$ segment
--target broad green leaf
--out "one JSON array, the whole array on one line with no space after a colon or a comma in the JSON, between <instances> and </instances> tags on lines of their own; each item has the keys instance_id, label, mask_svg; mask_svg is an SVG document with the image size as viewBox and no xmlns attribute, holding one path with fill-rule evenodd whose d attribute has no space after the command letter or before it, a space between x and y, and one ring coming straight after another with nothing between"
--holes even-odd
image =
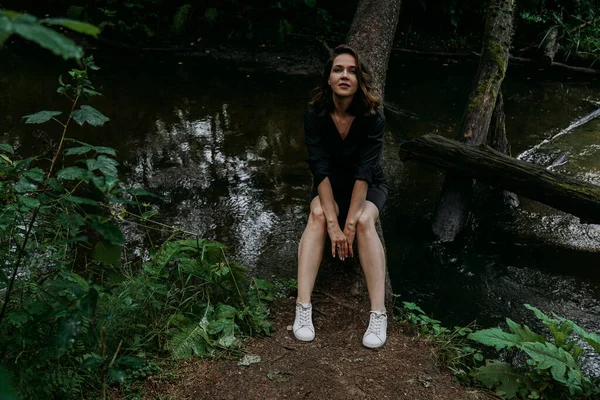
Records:
<instances>
[{"instance_id":1,"label":"broad green leaf","mask_svg":"<svg viewBox=\"0 0 600 400\"><path fill-rule=\"evenodd\" d=\"M68 195L63 197L64 200L77 204L86 205L98 206L100 205L98 202L91 199L80 197Z\"/></svg>"},{"instance_id":2,"label":"broad green leaf","mask_svg":"<svg viewBox=\"0 0 600 400\"><path fill-rule=\"evenodd\" d=\"M100 170L104 175L116 177L118 174L117 168L118 162L113 159L103 155L99 155L96 159L90 159L86 160L87 167L91 171Z\"/></svg>"},{"instance_id":3,"label":"broad green leaf","mask_svg":"<svg viewBox=\"0 0 600 400\"><path fill-rule=\"evenodd\" d=\"M24 123L31 124L39 124L44 123L56 116L62 114L62 112L56 111L41 111L39 112L34 114L23 116L22 118L26 119Z\"/></svg>"},{"instance_id":4,"label":"broad green leaf","mask_svg":"<svg viewBox=\"0 0 600 400\"><path fill-rule=\"evenodd\" d=\"M103 235L104 239L113 245L119 246L123 246L125 243L124 237L119 227L110 223L105 223L93 222L91 225L92 228L95 229Z\"/></svg>"},{"instance_id":5,"label":"broad green leaf","mask_svg":"<svg viewBox=\"0 0 600 400\"><path fill-rule=\"evenodd\" d=\"M202 322L201 324L191 325L183 328L178 332L173 335L172 339L168 342L166 346L175 358L189 358L193 356L203 356L207 354L207 344L211 344L211 341L203 327Z\"/></svg>"},{"instance_id":6,"label":"broad green leaf","mask_svg":"<svg viewBox=\"0 0 600 400\"><path fill-rule=\"evenodd\" d=\"M126 380L126 375L124 371L120 369L114 367L110 367L112 368L109 368L109 374L110 378L116 382L122 383Z\"/></svg>"},{"instance_id":7,"label":"broad green leaf","mask_svg":"<svg viewBox=\"0 0 600 400\"><path fill-rule=\"evenodd\" d=\"M80 146L66 149L65 154L66 155L80 155L92 151L93 147L94 146L85 145L84 146Z\"/></svg>"},{"instance_id":8,"label":"broad green leaf","mask_svg":"<svg viewBox=\"0 0 600 400\"><path fill-rule=\"evenodd\" d=\"M26 177L22 177L15 185L14 188L17 193L25 193L34 191L37 189L37 185L28 180Z\"/></svg>"},{"instance_id":9,"label":"broad green leaf","mask_svg":"<svg viewBox=\"0 0 600 400\"><path fill-rule=\"evenodd\" d=\"M14 150L12 146L9 145L4 143L0 143L0 150L4 151L8 153L14 154Z\"/></svg>"},{"instance_id":10,"label":"broad green leaf","mask_svg":"<svg viewBox=\"0 0 600 400\"><path fill-rule=\"evenodd\" d=\"M497 361L493 361L487 365L476 369L472 372L472 376L481 382L489 389L496 388L496 392L503 395L504 398L512 399L516 397L521 387L523 387L523 376L509 364Z\"/></svg>"},{"instance_id":11,"label":"broad green leaf","mask_svg":"<svg viewBox=\"0 0 600 400\"><path fill-rule=\"evenodd\" d=\"M218 342L221 346L226 348L230 347L234 344L235 340L235 336L232 334L224 336L220 338L219 338Z\"/></svg>"},{"instance_id":12,"label":"broad green leaf","mask_svg":"<svg viewBox=\"0 0 600 400\"><path fill-rule=\"evenodd\" d=\"M56 54L61 56L65 59L79 59L83 56L83 52L82 48L76 45L73 41L50 29L41 25L37 20L29 18L32 16L21 15L12 19L13 28L14 32L18 34L24 38L32 41Z\"/></svg>"},{"instance_id":13,"label":"broad green leaf","mask_svg":"<svg viewBox=\"0 0 600 400\"><path fill-rule=\"evenodd\" d=\"M88 105L82 105L79 109L74 111L71 116L80 126L87 122L89 124L93 126L101 126L110 120L110 119L94 108Z\"/></svg>"},{"instance_id":14,"label":"broad green leaf","mask_svg":"<svg viewBox=\"0 0 600 400\"><path fill-rule=\"evenodd\" d=\"M310 8L315 8L316 6L316 0L304 0L305 5Z\"/></svg>"},{"instance_id":15,"label":"broad green leaf","mask_svg":"<svg viewBox=\"0 0 600 400\"><path fill-rule=\"evenodd\" d=\"M0 47L2 47L4 42L11 36L14 31L12 23L8 17L4 15L0 14Z\"/></svg>"},{"instance_id":16,"label":"broad green leaf","mask_svg":"<svg viewBox=\"0 0 600 400\"><path fill-rule=\"evenodd\" d=\"M96 244L93 250L93 258L97 261L116 266L121 266L121 254L122 246L113 244L106 240L102 240Z\"/></svg>"},{"instance_id":17,"label":"broad green leaf","mask_svg":"<svg viewBox=\"0 0 600 400\"><path fill-rule=\"evenodd\" d=\"M95 37L95 39L100 32L100 29L93 25L87 23L69 19L57 18L49 18L41 21L42 23L50 25L59 25L80 33Z\"/></svg>"},{"instance_id":18,"label":"broad green leaf","mask_svg":"<svg viewBox=\"0 0 600 400\"><path fill-rule=\"evenodd\" d=\"M102 357L98 354L92 353L92 354L84 356L84 360L80 363L82 368L94 370L98 368L102 365L104 361Z\"/></svg>"},{"instance_id":19,"label":"broad green leaf","mask_svg":"<svg viewBox=\"0 0 600 400\"><path fill-rule=\"evenodd\" d=\"M18 203L28 208L32 209L36 208L40 206L40 201L34 198L31 198L20 195L17 195Z\"/></svg>"},{"instance_id":20,"label":"broad green leaf","mask_svg":"<svg viewBox=\"0 0 600 400\"><path fill-rule=\"evenodd\" d=\"M94 146L94 151L101 154L107 154L113 156L113 157L116 156L116 150L110 147L100 146Z\"/></svg>"},{"instance_id":21,"label":"broad green leaf","mask_svg":"<svg viewBox=\"0 0 600 400\"><path fill-rule=\"evenodd\" d=\"M508 326L512 333L516 335L521 342L537 342L546 343L546 338L542 335L538 334L532 331L525 325L521 325L513 321L509 317L506 320Z\"/></svg>"},{"instance_id":22,"label":"broad green leaf","mask_svg":"<svg viewBox=\"0 0 600 400\"><path fill-rule=\"evenodd\" d=\"M600 354L600 335L590 332L585 331L584 329L573 323L574 327L574 331L582 338L599 354Z\"/></svg>"},{"instance_id":23,"label":"broad green leaf","mask_svg":"<svg viewBox=\"0 0 600 400\"><path fill-rule=\"evenodd\" d=\"M505 332L498 328L491 328L482 330L472 333L468 337L469 339L474 340L488 346L492 346L499 350L506 348L516 347L520 347L522 343L516 335L509 333Z\"/></svg>"},{"instance_id":24,"label":"broad green leaf","mask_svg":"<svg viewBox=\"0 0 600 400\"><path fill-rule=\"evenodd\" d=\"M405 309L413 311L417 311L421 314L426 315L426 313L418 306L414 303L410 302L403 302L404 307Z\"/></svg>"},{"instance_id":25,"label":"broad green leaf","mask_svg":"<svg viewBox=\"0 0 600 400\"><path fill-rule=\"evenodd\" d=\"M102 96L102 94L94 90L88 88L84 88L82 92L91 97L94 96Z\"/></svg>"},{"instance_id":26,"label":"broad green leaf","mask_svg":"<svg viewBox=\"0 0 600 400\"><path fill-rule=\"evenodd\" d=\"M227 320L221 319L217 320L214 320L209 323L207 328L207 332L212 335L216 334L220 332L224 329Z\"/></svg>"},{"instance_id":27,"label":"broad green leaf","mask_svg":"<svg viewBox=\"0 0 600 400\"><path fill-rule=\"evenodd\" d=\"M72 180L79 179L88 182L91 175L92 175L90 171L86 169L74 166L72 166L59 170L57 174L57 178L61 180Z\"/></svg>"},{"instance_id":28,"label":"broad green leaf","mask_svg":"<svg viewBox=\"0 0 600 400\"><path fill-rule=\"evenodd\" d=\"M551 343L547 342L545 343L526 343L522 345L523 350L536 362L539 369L546 369L550 368L553 379L559 382L566 383L567 381L566 376L567 367L575 369L578 369L578 366L571 354Z\"/></svg>"},{"instance_id":29,"label":"broad green leaf","mask_svg":"<svg viewBox=\"0 0 600 400\"><path fill-rule=\"evenodd\" d=\"M43 181L44 179L44 175L43 171L39 168L34 168L30 170L23 173L23 175L31 180L39 183Z\"/></svg>"}]
</instances>

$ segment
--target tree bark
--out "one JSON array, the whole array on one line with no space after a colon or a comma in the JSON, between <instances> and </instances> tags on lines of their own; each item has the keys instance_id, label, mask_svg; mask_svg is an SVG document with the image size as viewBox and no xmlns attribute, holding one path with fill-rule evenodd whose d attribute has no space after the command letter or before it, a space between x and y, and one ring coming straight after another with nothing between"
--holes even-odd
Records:
<instances>
[{"instance_id":1,"label":"tree bark","mask_svg":"<svg viewBox=\"0 0 600 400\"><path fill-rule=\"evenodd\" d=\"M402 0L361 0L358 6L350 29L346 38L347 44L356 49L371 69L372 74L374 91L383 103L384 97L384 89L389 58L398 22Z\"/></svg>"},{"instance_id":2,"label":"tree bark","mask_svg":"<svg viewBox=\"0 0 600 400\"><path fill-rule=\"evenodd\" d=\"M370 67L373 81L373 90L383 105L384 97L384 90L389 59L397 26L401 5L401 0L361 0L358 6L350 29L345 42L352 47L359 53L362 60ZM354 278L350 291L355 296L368 294L358 257L350 258L351 267ZM386 264L386 307L391 311L393 307L393 292ZM379 219L376 225L377 231L385 251L385 243Z\"/></svg>"},{"instance_id":3,"label":"tree bark","mask_svg":"<svg viewBox=\"0 0 600 400\"><path fill-rule=\"evenodd\" d=\"M505 117L502 90L498 94L498 95L492 116L492 118L488 135L488 145L495 150L506 155L511 156L511 150L506 136ZM500 194L504 203L512 207L518 207L519 201L516 195L512 192L504 190Z\"/></svg>"},{"instance_id":4,"label":"tree bark","mask_svg":"<svg viewBox=\"0 0 600 400\"><path fill-rule=\"evenodd\" d=\"M469 176L485 182L493 186L509 190L579 217L582 223L600 223L600 187L568 176L564 176L547 170L546 168L515 159L494 150L485 145L477 146L470 146L437 135L429 134L420 138L404 142L400 147L400 157L404 160L415 159L456 172L464 176Z\"/></svg>"},{"instance_id":5,"label":"tree bark","mask_svg":"<svg viewBox=\"0 0 600 400\"><path fill-rule=\"evenodd\" d=\"M491 0L488 10L481 58L475 86L471 94L462 120L457 139L462 142L471 145L478 145L485 143L498 92L506 72L513 25L513 17L515 5L515 0ZM440 240L449 242L454 240L467 223L472 195L472 189L474 181L470 178L450 173L446 178L440 200L432 224L432 230Z\"/></svg>"},{"instance_id":6,"label":"tree bark","mask_svg":"<svg viewBox=\"0 0 600 400\"><path fill-rule=\"evenodd\" d=\"M558 35L558 27L551 27L547 33L545 38L542 43L542 59L544 64L548 66L552 65L556 53L558 49L558 45L557 41Z\"/></svg>"}]
</instances>

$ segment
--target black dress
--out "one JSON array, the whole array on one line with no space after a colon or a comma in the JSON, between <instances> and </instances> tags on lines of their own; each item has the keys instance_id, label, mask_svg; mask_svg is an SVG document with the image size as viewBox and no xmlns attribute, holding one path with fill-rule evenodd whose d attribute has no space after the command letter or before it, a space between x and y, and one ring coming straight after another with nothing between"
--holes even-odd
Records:
<instances>
[{"instance_id":1,"label":"black dress","mask_svg":"<svg viewBox=\"0 0 600 400\"><path fill-rule=\"evenodd\" d=\"M372 115L356 116L347 134L346 139L342 139L333 120L327 111L313 107L304 114L305 144L308 151L308 161L313 177L313 187L311 195L311 202L318 194L317 187L327 176L331 183L334 198L340 209L339 219L344 222L349 209L352 192L356 180L362 180L368 182L368 188L366 200L372 201L381 213L387 199L388 189L384 174L380 164L384 137L385 119L383 112L379 109Z\"/></svg>"}]
</instances>

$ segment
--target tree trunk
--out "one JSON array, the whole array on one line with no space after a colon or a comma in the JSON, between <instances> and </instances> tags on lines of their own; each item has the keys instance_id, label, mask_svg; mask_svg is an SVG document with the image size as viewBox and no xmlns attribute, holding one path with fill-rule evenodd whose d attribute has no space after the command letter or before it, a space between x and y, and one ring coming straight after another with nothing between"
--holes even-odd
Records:
<instances>
[{"instance_id":1,"label":"tree trunk","mask_svg":"<svg viewBox=\"0 0 600 400\"><path fill-rule=\"evenodd\" d=\"M506 155L511 156L511 152L507 137L506 136L505 117L502 91L500 91L496 101L488 135L488 145L495 150ZM519 201L515 193L503 190L505 191L500 191L500 195L502 198L504 203L512 207L518 207Z\"/></svg>"},{"instance_id":2,"label":"tree trunk","mask_svg":"<svg viewBox=\"0 0 600 400\"><path fill-rule=\"evenodd\" d=\"M475 147L467 145L437 135L429 134L420 138L404 142L400 147L400 156L402 160L415 159L456 172L463 176L469 176L500 188L506 189L579 217L582 223L600 223L600 187L568 176L564 176L547 170L546 168L518 160L498 152L484 145Z\"/></svg>"},{"instance_id":3,"label":"tree trunk","mask_svg":"<svg viewBox=\"0 0 600 400\"><path fill-rule=\"evenodd\" d=\"M362 60L370 67L373 81L373 89L383 105L384 97L384 89L389 58L391 51L399 17L401 5L401 0L361 0L358 6L350 29L345 42L355 49L360 55ZM361 295L366 295L367 291L358 257L350 258L351 267L354 277L351 289L351 293L356 296ZM393 293L386 265L386 307L391 311L393 307ZM377 221L377 231L385 250L385 244L380 221Z\"/></svg>"},{"instance_id":4,"label":"tree trunk","mask_svg":"<svg viewBox=\"0 0 600 400\"><path fill-rule=\"evenodd\" d=\"M374 91L383 103L384 97L384 89L389 58L398 22L402 0L361 0L359 4L346 39L347 44L356 49L371 69L372 74Z\"/></svg>"},{"instance_id":5,"label":"tree trunk","mask_svg":"<svg viewBox=\"0 0 600 400\"><path fill-rule=\"evenodd\" d=\"M542 59L544 64L548 66L552 65L556 53L558 49L558 45L557 41L559 28L557 27L551 27L547 33L545 38L542 44Z\"/></svg>"},{"instance_id":6,"label":"tree trunk","mask_svg":"<svg viewBox=\"0 0 600 400\"><path fill-rule=\"evenodd\" d=\"M457 139L469 145L479 145L485 142L498 93L506 71L513 25L513 17L515 5L515 0L491 0L488 10L481 58L475 86L471 94L462 120ZM468 219L474 181L470 178L454 174L448 174L432 224L433 231L441 241L453 241L457 234L464 228Z\"/></svg>"}]
</instances>

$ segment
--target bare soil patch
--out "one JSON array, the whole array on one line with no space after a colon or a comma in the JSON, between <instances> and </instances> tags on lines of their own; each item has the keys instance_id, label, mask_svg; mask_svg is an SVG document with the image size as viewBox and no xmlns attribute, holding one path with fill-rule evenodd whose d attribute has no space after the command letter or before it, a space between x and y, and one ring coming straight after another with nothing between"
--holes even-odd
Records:
<instances>
[{"instance_id":1,"label":"bare soil patch","mask_svg":"<svg viewBox=\"0 0 600 400\"><path fill-rule=\"evenodd\" d=\"M162 382L151 379L146 383L146 392L153 398L159 395L172 399L397 399L436 399L443 400L484 398L481 393L461 388L448 371L442 371L436 364L432 346L426 340L405 333L399 324L391 322L388 332L388 340L384 347L378 350L365 349L361 344L362 336L368 324L368 301L350 296L348 274L334 270L322 272L313 299L313 317L317 335L312 343L303 343L296 340L291 331L295 309L295 301L293 297L276 300L272 307L272 315L275 325L275 333L270 337L254 339L248 343L247 350L249 354L260 356L261 362L241 367L236 360L196 360L181 362L177 368L178 381Z\"/></svg>"}]
</instances>

